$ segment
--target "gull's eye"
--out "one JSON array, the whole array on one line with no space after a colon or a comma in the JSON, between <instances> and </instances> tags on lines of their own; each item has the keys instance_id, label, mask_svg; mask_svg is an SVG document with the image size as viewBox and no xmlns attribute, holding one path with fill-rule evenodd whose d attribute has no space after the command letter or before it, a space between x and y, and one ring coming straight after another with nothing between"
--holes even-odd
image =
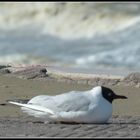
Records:
<instances>
[{"instance_id":1,"label":"gull's eye","mask_svg":"<svg viewBox=\"0 0 140 140\"><path fill-rule=\"evenodd\" d=\"M113 95L110 93L108 93L108 96L111 97Z\"/></svg>"}]
</instances>

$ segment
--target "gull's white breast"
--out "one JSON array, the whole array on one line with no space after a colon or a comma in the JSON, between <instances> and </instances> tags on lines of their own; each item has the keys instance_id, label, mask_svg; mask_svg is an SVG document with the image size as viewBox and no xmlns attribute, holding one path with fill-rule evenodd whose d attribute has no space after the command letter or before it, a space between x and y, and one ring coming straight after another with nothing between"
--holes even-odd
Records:
<instances>
[{"instance_id":1,"label":"gull's white breast","mask_svg":"<svg viewBox=\"0 0 140 140\"><path fill-rule=\"evenodd\" d=\"M108 102L108 101L103 98L101 98L97 105L93 106L93 109L92 106L88 113L87 121L93 123L103 123L107 122L110 117L111 117L112 113L112 104Z\"/></svg>"}]
</instances>

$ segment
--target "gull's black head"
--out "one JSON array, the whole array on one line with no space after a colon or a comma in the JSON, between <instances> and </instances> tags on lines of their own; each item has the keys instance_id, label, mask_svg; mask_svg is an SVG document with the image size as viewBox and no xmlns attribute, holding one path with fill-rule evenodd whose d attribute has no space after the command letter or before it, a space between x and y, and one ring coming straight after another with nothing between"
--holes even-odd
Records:
<instances>
[{"instance_id":1,"label":"gull's black head","mask_svg":"<svg viewBox=\"0 0 140 140\"><path fill-rule=\"evenodd\" d=\"M127 99L127 97L125 96L120 95L116 95L112 90L106 87L102 86L101 85L102 89L102 96L111 103L113 103L111 102L115 99Z\"/></svg>"}]
</instances>

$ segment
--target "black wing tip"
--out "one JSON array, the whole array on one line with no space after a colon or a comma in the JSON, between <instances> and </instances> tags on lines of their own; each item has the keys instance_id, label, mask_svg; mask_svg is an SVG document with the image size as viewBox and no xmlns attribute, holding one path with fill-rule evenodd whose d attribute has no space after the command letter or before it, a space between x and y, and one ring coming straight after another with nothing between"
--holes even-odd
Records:
<instances>
[{"instance_id":1,"label":"black wing tip","mask_svg":"<svg viewBox=\"0 0 140 140\"><path fill-rule=\"evenodd\" d=\"M27 104L29 100L30 99L14 99L12 100L7 100L5 101L9 103L10 102L16 102L24 104Z\"/></svg>"}]
</instances>

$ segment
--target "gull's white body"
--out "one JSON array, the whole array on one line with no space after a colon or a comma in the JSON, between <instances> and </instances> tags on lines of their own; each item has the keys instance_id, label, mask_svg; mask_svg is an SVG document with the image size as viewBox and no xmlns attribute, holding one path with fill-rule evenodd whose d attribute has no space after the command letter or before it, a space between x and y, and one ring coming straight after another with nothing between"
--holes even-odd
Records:
<instances>
[{"instance_id":1,"label":"gull's white body","mask_svg":"<svg viewBox=\"0 0 140 140\"><path fill-rule=\"evenodd\" d=\"M59 122L67 122L86 123L104 123L108 121L112 114L112 104L108 101L102 96L102 90L100 86L99 86L87 91L73 91L66 93L54 96L50 96L44 95L37 96L31 99L27 104L23 104L14 102L11 101L10 103L22 106L22 110L30 115L44 119L44 121Z\"/></svg>"}]
</instances>

